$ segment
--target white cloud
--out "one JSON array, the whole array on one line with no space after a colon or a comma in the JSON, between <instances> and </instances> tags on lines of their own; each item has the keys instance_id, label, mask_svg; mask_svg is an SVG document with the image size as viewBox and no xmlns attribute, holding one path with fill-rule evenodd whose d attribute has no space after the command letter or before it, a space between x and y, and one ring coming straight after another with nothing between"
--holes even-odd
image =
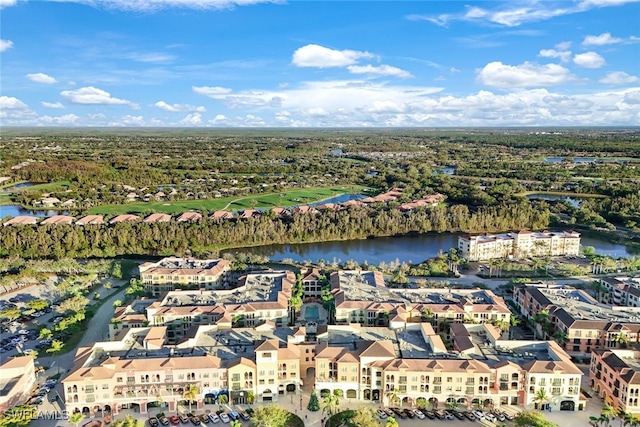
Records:
<instances>
[{"instance_id":1,"label":"white cloud","mask_svg":"<svg viewBox=\"0 0 640 427\"><path fill-rule=\"evenodd\" d=\"M24 124L24 120L29 120L36 116L34 112L30 110L27 104L15 97L4 96L0 96L0 118L8 124Z\"/></svg>"},{"instance_id":2,"label":"white cloud","mask_svg":"<svg viewBox=\"0 0 640 427\"><path fill-rule=\"evenodd\" d=\"M478 71L477 80L486 85L503 89L547 86L563 84L574 79L568 69L556 64L549 64L543 65L527 62L516 66L506 65L501 62L493 62L488 64L482 69Z\"/></svg>"},{"instance_id":3,"label":"white cloud","mask_svg":"<svg viewBox=\"0 0 640 427\"><path fill-rule=\"evenodd\" d=\"M101 89L90 86L89 87L85 87L75 90L66 90L61 92L61 96L70 102L75 104L86 105L128 105L134 108L138 108L137 104L127 100L112 97L110 93Z\"/></svg>"},{"instance_id":4,"label":"white cloud","mask_svg":"<svg viewBox=\"0 0 640 427\"><path fill-rule=\"evenodd\" d=\"M204 86L199 87L197 86L192 86L192 90L196 93L208 96L212 98L217 99L216 97L225 96L233 91L231 89L217 86L212 87Z\"/></svg>"},{"instance_id":5,"label":"white cloud","mask_svg":"<svg viewBox=\"0 0 640 427\"><path fill-rule=\"evenodd\" d=\"M280 0L134 0L66 0L64 1L87 5L99 8L121 10L131 12L152 12L167 9L175 8L205 10L220 10L231 9L237 6L244 6L262 3L280 3Z\"/></svg>"},{"instance_id":6,"label":"white cloud","mask_svg":"<svg viewBox=\"0 0 640 427\"><path fill-rule=\"evenodd\" d=\"M13 42L10 40L0 39L0 52L3 52L13 47Z\"/></svg>"},{"instance_id":7,"label":"white cloud","mask_svg":"<svg viewBox=\"0 0 640 427\"><path fill-rule=\"evenodd\" d=\"M157 101L154 105L159 108L165 111L172 112L206 112L206 108L203 106L195 106L187 104L169 104L164 101Z\"/></svg>"},{"instance_id":8,"label":"white cloud","mask_svg":"<svg viewBox=\"0 0 640 427\"><path fill-rule=\"evenodd\" d=\"M366 51L344 50L337 50L328 48L314 44L310 44L297 49L294 53L292 59L292 63L299 67L315 67L319 68L338 67L343 67L356 64L360 59L367 58L367 60L376 56Z\"/></svg>"},{"instance_id":9,"label":"white cloud","mask_svg":"<svg viewBox=\"0 0 640 427\"><path fill-rule=\"evenodd\" d=\"M611 85L622 85L634 83L639 82L640 80L637 76L630 75L625 72L619 71L609 73L598 81L601 83Z\"/></svg>"},{"instance_id":10,"label":"white cloud","mask_svg":"<svg viewBox=\"0 0 640 427\"><path fill-rule=\"evenodd\" d=\"M17 4L17 0L0 0L0 9L13 6Z\"/></svg>"},{"instance_id":11,"label":"white cloud","mask_svg":"<svg viewBox=\"0 0 640 427\"><path fill-rule=\"evenodd\" d=\"M539 51L539 56L542 57L553 58L557 58L561 59L562 62L567 62L570 60L572 53L571 51L564 51L552 49L543 49Z\"/></svg>"},{"instance_id":12,"label":"white cloud","mask_svg":"<svg viewBox=\"0 0 640 427\"><path fill-rule=\"evenodd\" d=\"M44 73L33 73L31 74L26 74L26 77L30 80L37 83L46 84L54 84L58 82L55 78Z\"/></svg>"},{"instance_id":13,"label":"white cloud","mask_svg":"<svg viewBox=\"0 0 640 427\"><path fill-rule=\"evenodd\" d=\"M576 54L573 59L573 62L577 65L584 68L599 68L605 64L604 58L595 52L588 52L580 54Z\"/></svg>"},{"instance_id":14,"label":"white cloud","mask_svg":"<svg viewBox=\"0 0 640 427\"><path fill-rule=\"evenodd\" d=\"M69 126L74 125L79 125L80 117L74 114L69 114L61 116L54 116L54 117L46 115L41 117L40 120L43 124L61 125L65 125Z\"/></svg>"},{"instance_id":15,"label":"white cloud","mask_svg":"<svg viewBox=\"0 0 640 427\"><path fill-rule=\"evenodd\" d=\"M129 53L123 56L124 58L140 62L149 63L167 63L171 62L175 59L174 55L167 54L159 52L149 52L145 53Z\"/></svg>"},{"instance_id":16,"label":"white cloud","mask_svg":"<svg viewBox=\"0 0 640 427\"><path fill-rule=\"evenodd\" d=\"M583 46L600 46L604 45L620 43L624 41L622 38L613 37L610 33L606 32L608 33L603 33L597 36L593 35L589 35L585 37L582 43Z\"/></svg>"},{"instance_id":17,"label":"white cloud","mask_svg":"<svg viewBox=\"0 0 640 427\"><path fill-rule=\"evenodd\" d=\"M197 126L201 124L202 124L202 118L201 114L196 112L196 113L189 114L181 120L180 119L180 124L186 125L189 126Z\"/></svg>"},{"instance_id":18,"label":"white cloud","mask_svg":"<svg viewBox=\"0 0 640 427\"><path fill-rule=\"evenodd\" d=\"M347 67L348 71L353 74L367 74L379 76L393 76L403 78L407 78L412 77L411 73L405 70L395 67L387 65L383 65L375 66L369 64L364 66L356 65L351 65Z\"/></svg>"},{"instance_id":19,"label":"white cloud","mask_svg":"<svg viewBox=\"0 0 640 427\"><path fill-rule=\"evenodd\" d=\"M502 5L492 9L487 9L475 6L466 6L466 10L457 13L436 15L423 15L415 14L406 16L410 20L424 20L440 26L446 26L452 22L458 21L475 22L484 21L510 27L517 26L530 22L542 21L560 16L584 12L596 8L621 5L638 1L639 0L585 0L566 4L563 8L556 2L544 2L533 0L526 0L522 2L495 2Z\"/></svg>"},{"instance_id":20,"label":"white cloud","mask_svg":"<svg viewBox=\"0 0 640 427\"><path fill-rule=\"evenodd\" d=\"M569 49L571 47L572 43L571 41L565 41L557 44L555 46L556 49L561 51L565 51Z\"/></svg>"},{"instance_id":21,"label":"white cloud","mask_svg":"<svg viewBox=\"0 0 640 427\"><path fill-rule=\"evenodd\" d=\"M111 126L143 126L146 124L145 120L143 116L139 116L125 115L126 116L122 116L118 122L112 122Z\"/></svg>"},{"instance_id":22,"label":"white cloud","mask_svg":"<svg viewBox=\"0 0 640 427\"><path fill-rule=\"evenodd\" d=\"M42 100L41 105L47 108L57 109L61 109L65 108L63 104L59 102L53 103L43 101Z\"/></svg>"}]
</instances>

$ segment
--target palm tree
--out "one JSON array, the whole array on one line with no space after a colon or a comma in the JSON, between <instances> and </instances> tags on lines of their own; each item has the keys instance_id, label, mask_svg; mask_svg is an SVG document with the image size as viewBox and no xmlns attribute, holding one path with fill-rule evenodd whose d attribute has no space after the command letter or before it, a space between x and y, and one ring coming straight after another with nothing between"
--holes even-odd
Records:
<instances>
[{"instance_id":1,"label":"palm tree","mask_svg":"<svg viewBox=\"0 0 640 427\"><path fill-rule=\"evenodd\" d=\"M547 394L546 389L539 389L536 393L533 399L533 402L538 404L538 409L543 409L545 405L549 403L551 399L549 395Z\"/></svg>"},{"instance_id":2,"label":"palm tree","mask_svg":"<svg viewBox=\"0 0 640 427\"><path fill-rule=\"evenodd\" d=\"M325 411L329 417L330 416L337 412L337 408L339 407L339 399L337 395L329 394L323 398L321 403L321 407L324 414Z\"/></svg>"},{"instance_id":3,"label":"palm tree","mask_svg":"<svg viewBox=\"0 0 640 427\"><path fill-rule=\"evenodd\" d=\"M428 321L431 322L431 321L434 317L434 313L431 308L427 307L424 307L421 312L421 316L423 319Z\"/></svg>"},{"instance_id":4,"label":"palm tree","mask_svg":"<svg viewBox=\"0 0 640 427\"><path fill-rule=\"evenodd\" d=\"M229 400L227 395L225 394L220 394L218 397L218 402L220 406L221 409L223 405L227 404Z\"/></svg>"},{"instance_id":5,"label":"palm tree","mask_svg":"<svg viewBox=\"0 0 640 427\"><path fill-rule=\"evenodd\" d=\"M53 340L51 344L50 348L46 350L47 353L51 353L55 357L61 352L64 346L63 342L59 340ZM58 364L58 375L60 372L60 367Z\"/></svg>"},{"instance_id":6,"label":"palm tree","mask_svg":"<svg viewBox=\"0 0 640 427\"><path fill-rule=\"evenodd\" d=\"M70 415L69 421L77 427L78 427L79 423L85 418L82 412L76 412Z\"/></svg>"},{"instance_id":7,"label":"palm tree","mask_svg":"<svg viewBox=\"0 0 640 427\"><path fill-rule=\"evenodd\" d=\"M189 402L189 412L191 412L191 408L192 402L196 399L199 392L198 388L195 385L191 384L184 390L183 394L183 398Z\"/></svg>"},{"instance_id":8,"label":"palm tree","mask_svg":"<svg viewBox=\"0 0 640 427\"><path fill-rule=\"evenodd\" d=\"M396 405L398 403L400 399L397 393L398 392L391 390L393 391L387 391L386 394L387 397L389 402L389 406L391 406L395 401Z\"/></svg>"},{"instance_id":9,"label":"palm tree","mask_svg":"<svg viewBox=\"0 0 640 427\"><path fill-rule=\"evenodd\" d=\"M612 418L616 417L616 408L615 408L611 405L609 403L605 403L601 411L601 417L606 419L608 423Z\"/></svg>"},{"instance_id":10,"label":"palm tree","mask_svg":"<svg viewBox=\"0 0 640 427\"><path fill-rule=\"evenodd\" d=\"M568 337L566 333L564 332L559 332L555 334L554 337L560 346L564 348L564 347L568 341Z\"/></svg>"}]
</instances>

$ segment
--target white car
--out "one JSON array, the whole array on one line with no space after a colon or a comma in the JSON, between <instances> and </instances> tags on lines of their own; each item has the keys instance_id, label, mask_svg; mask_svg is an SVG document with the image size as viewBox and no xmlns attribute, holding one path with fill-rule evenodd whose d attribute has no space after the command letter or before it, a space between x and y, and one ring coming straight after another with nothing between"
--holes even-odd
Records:
<instances>
[{"instance_id":1,"label":"white car","mask_svg":"<svg viewBox=\"0 0 640 427\"><path fill-rule=\"evenodd\" d=\"M223 413L219 414L219 417L223 423L229 423L230 421L230 419L226 413Z\"/></svg>"},{"instance_id":2,"label":"white car","mask_svg":"<svg viewBox=\"0 0 640 427\"><path fill-rule=\"evenodd\" d=\"M496 416L491 413L486 413L485 415L485 419L489 421L494 422L496 421Z\"/></svg>"},{"instance_id":3,"label":"white car","mask_svg":"<svg viewBox=\"0 0 640 427\"><path fill-rule=\"evenodd\" d=\"M471 413L479 420L480 420L484 419L484 414L483 412L478 410L475 410Z\"/></svg>"},{"instance_id":4,"label":"white car","mask_svg":"<svg viewBox=\"0 0 640 427\"><path fill-rule=\"evenodd\" d=\"M218 415L214 413L209 413L208 416L212 423L216 423L220 422L220 417L218 417Z\"/></svg>"},{"instance_id":5,"label":"white car","mask_svg":"<svg viewBox=\"0 0 640 427\"><path fill-rule=\"evenodd\" d=\"M425 419L426 417L423 412L418 409L414 409L416 410L413 410L414 414L420 419Z\"/></svg>"},{"instance_id":6,"label":"white car","mask_svg":"<svg viewBox=\"0 0 640 427\"><path fill-rule=\"evenodd\" d=\"M386 419L387 417L387 416L386 412L381 409L379 409L376 411L380 419Z\"/></svg>"}]
</instances>

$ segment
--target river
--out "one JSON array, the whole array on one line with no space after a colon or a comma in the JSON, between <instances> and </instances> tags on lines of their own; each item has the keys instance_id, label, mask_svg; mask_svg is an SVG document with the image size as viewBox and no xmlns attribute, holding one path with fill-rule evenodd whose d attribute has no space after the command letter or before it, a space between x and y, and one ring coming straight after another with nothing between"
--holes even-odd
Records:
<instances>
[{"instance_id":1,"label":"river","mask_svg":"<svg viewBox=\"0 0 640 427\"><path fill-rule=\"evenodd\" d=\"M335 261L342 263L351 259L361 264L366 260L369 264L377 265L381 262L391 262L395 261L419 263L435 256L441 251L446 252L453 247L457 247L458 233L430 233L417 236L385 237L371 239L313 243L269 245L225 251L231 253L248 252L268 257L271 261L281 261L285 259L291 259L297 262L311 261L315 263L321 259L328 263ZM632 256L624 245L614 243L591 237L583 237L581 241L582 246L593 246L598 254L611 256L615 258Z\"/></svg>"}]
</instances>

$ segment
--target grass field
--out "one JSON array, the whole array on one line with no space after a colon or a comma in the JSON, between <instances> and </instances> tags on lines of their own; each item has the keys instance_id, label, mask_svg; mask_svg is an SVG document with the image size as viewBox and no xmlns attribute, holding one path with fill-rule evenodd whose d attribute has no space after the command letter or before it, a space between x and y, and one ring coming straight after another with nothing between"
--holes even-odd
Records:
<instances>
[{"instance_id":1,"label":"grass field","mask_svg":"<svg viewBox=\"0 0 640 427\"><path fill-rule=\"evenodd\" d=\"M362 186L351 185L347 186L324 187L289 190L279 193L256 194L243 197L232 197L211 199L180 201L171 202L167 201L153 202L138 202L121 205L103 205L92 208L87 212L91 214L99 214L108 215L129 213L158 212L173 214L192 210L196 211L235 210L240 210L252 208L261 208L284 207L306 204L327 199L344 194L362 194L366 188Z\"/></svg>"},{"instance_id":2,"label":"grass field","mask_svg":"<svg viewBox=\"0 0 640 427\"><path fill-rule=\"evenodd\" d=\"M37 184L27 187L23 187L17 191L24 189L24 191L44 193L65 190L70 186L70 181L56 181L58 182ZM0 192L0 205L10 204L13 203L11 199L12 191L8 191L6 192ZM4 185L0 187L0 189L4 189L13 187L27 181L21 181L8 184Z\"/></svg>"}]
</instances>

